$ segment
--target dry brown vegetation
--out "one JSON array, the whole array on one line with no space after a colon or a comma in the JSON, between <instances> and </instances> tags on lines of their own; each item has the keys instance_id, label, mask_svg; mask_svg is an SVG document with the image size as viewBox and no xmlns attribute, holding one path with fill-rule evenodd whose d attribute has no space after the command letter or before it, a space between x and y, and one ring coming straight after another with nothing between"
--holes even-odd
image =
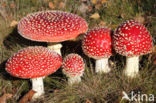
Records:
<instances>
[{"instance_id":1,"label":"dry brown vegetation","mask_svg":"<svg viewBox=\"0 0 156 103\"><path fill-rule=\"evenodd\" d=\"M29 13L44 10L60 10L70 12L79 15L85 19L88 23L90 28L97 26L105 26L109 27L113 30L122 22L129 19L135 19L142 23L147 27L151 34L153 38L153 44L156 44L156 18L154 14L155 12L155 0L0 0L0 97L4 94L3 89L7 93L14 94L12 98L7 101L9 103L16 103L31 89L31 85L30 81L10 76L5 70L5 63L7 59L19 50L25 47L30 46L46 46L46 43L35 42L25 39L18 34L16 26L18 21ZM95 74L94 69L94 60L88 57L82 52L81 47L81 41L84 35L80 35L76 40L72 41L62 42L63 45L62 52L63 57L70 53L77 53L81 55L84 59L86 64L86 70L84 75L80 84L76 84L71 87L67 85L66 77L61 73L61 68L55 73L49 76L44 79L45 85L45 97L43 100L39 100L33 103L107 103L126 103L129 101L121 101L122 95L123 97L122 91L129 93L132 91L144 93L149 94L154 94L156 97L156 64L154 64L155 60L155 54L150 54L140 57L140 76L133 80L126 78L122 73L125 63L125 57L115 54L110 58L110 64L112 67L112 72L106 75L105 74L99 75Z\"/></svg>"}]
</instances>

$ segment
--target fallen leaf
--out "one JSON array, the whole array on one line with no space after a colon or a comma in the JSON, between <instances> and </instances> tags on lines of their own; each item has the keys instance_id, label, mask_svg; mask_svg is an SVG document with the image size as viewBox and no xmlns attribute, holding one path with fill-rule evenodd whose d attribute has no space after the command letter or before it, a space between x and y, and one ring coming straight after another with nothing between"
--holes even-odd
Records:
<instances>
[{"instance_id":1,"label":"fallen leaf","mask_svg":"<svg viewBox=\"0 0 156 103\"><path fill-rule=\"evenodd\" d=\"M121 17L124 18L126 18L126 14L122 13L121 12Z\"/></svg>"},{"instance_id":2,"label":"fallen leaf","mask_svg":"<svg viewBox=\"0 0 156 103\"><path fill-rule=\"evenodd\" d=\"M106 26L107 22L103 21L99 21L101 22L97 25L102 26Z\"/></svg>"},{"instance_id":3,"label":"fallen leaf","mask_svg":"<svg viewBox=\"0 0 156 103\"><path fill-rule=\"evenodd\" d=\"M8 93L4 93L3 96L0 97L0 103L6 103L6 100L12 98L13 95Z\"/></svg>"},{"instance_id":4,"label":"fallen leaf","mask_svg":"<svg viewBox=\"0 0 156 103\"><path fill-rule=\"evenodd\" d=\"M111 0L108 1L110 2L107 2L107 7L111 7L113 3L113 1Z\"/></svg>"},{"instance_id":5,"label":"fallen leaf","mask_svg":"<svg viewBox=\"0 0 156 103\"><path fill-rule=\"evenodd\" d=\"M85 103L92 103L88 98Z\"/></svg>"},{"instance_id":6,"label":"fallen leaf","mask_svg":"<svg viewBox=\"0 0 156 103\"><path fill-rule=\"evenodd\" d=\"M65 3L64 2L60 2L59 5L59 9L61 9L65 7Z\"/></svg>"},{"instance_id":7,"label":"fallen leaf","mask_svg":"<svg viewBox=\"0 0 156 103\"><path fill-rule=\"evenodd\" d=\"M54 6L53 2L49 2L49 8L54 9L55 9L55 4Z\"/></svg>"},{"instance_id":8,"label":"fallen leaf","mask_svg":"<svg viewBox=\"0 0 156 103\"><path fill-rule=\"evenodd\" d=\"M15 20L14 20L10 23L10 27L14 27L19 23Z\"/></svg>"},{"instance_id":9,"label":"fallen leaf","mask_svg":"<svg viewBox=\"0 0 156 103\"><path fill-rule=\"evenodd\" d=\"M29 92L22 97L19 101L19 103L27 103L27 102L32 100L33 95L37 92L33 90L30 90Z\"/></svg>"},{"instance_id":10,"label":"fallen leaf","mask_svg":"<svg viewBox=\"0 0 156 103\"><path fill-rule=\"evenodd\" d=\"M91 7L93 6L88 6L88 11L91 12L93 8Z\"/></svg>"},{"instance_id":11,"label":"fallen leaf","mask_svg":"<svg viewBox=\"0 0 156 103\"><path fill-rule=\"evenodd\" d=\"M146 23L145 22L145 18L142 16L138 16L134 17L135 20L142 24Z\"/></svg>"},{"instance_id":12,"label":"fallen leaf","mask_svg":"<svg viewBox=\"0 0 156 103\"><path fill-rule=\"evenodd\" d=\"M102 5L103 4L107 2L109 0L101 0Z\"/></svg>"},{"instance_id":13,"label":"fallen leaf","mask_svg":"<svg viewBox=\"0 0 156 103\"><path fill-rule=\"evenodd\" d=\"M13 3L11 3L10 6L10 8L15 8L15 4Z\"/></svg>"},{"instance_id":14,"label":"fallen leaf","mask_svg":"<svg viewBox=\"0 0 156 103\"><path fill-rule=\"evenodd\" d=\"M95 5L96 10L97 9L101 9L102 6L101 3L99 3Z\"/></svg>"},{"instance_id":15,"label":"fallen leaf","mask_svg":"<svg viewBox=\"0 0 156 103\"><path fill-rule=\"evenodd\" d=\"M153 48L152 52L155 53L156 53L156 45L154 45Z\"/></svg>"},{"instance_id":16,"label":"fallen leaf","mask_svg":"<svg viewBox=\"0 0 156 103\"><path fill-rule=\"evenodd\" d=\"M54 4L58 4L59 0L54 0Z\"/></svg>"},{"instance_id":17,"label":"fallen leaf","mask_svg":"<svg viewBox=\"0 0 156 103\"><path fill-rule=\"evenodd\" d=\"M7 5L4 1L1 5L2 7L6 7Z\"/></svg>"},{"instance_id":18,"label":"fallen leaf","mask_svg":"<svg viewBox=\"0 0 156 103\"><path fill-rule=\"evenodd\" d=\"M99 13L95 13L91 15L90 18L97 19L101 18L100 17Z\"/></svg>"},{"instance_id":19,"label":"fallen leaf","mask_svg":"<svg viewBox=\"0 0 156 103\"><path fill-rule=\"evenodd\" d=\"M93 4L96 4L97 0L91 0L92 5Z\"/></svg>"}]
</instances>

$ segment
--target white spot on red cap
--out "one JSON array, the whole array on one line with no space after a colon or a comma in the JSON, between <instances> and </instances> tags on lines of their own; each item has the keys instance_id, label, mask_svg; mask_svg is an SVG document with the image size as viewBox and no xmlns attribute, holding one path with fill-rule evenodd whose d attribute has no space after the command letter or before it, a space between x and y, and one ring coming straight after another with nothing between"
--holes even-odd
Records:
<instances>
[{"instance_id":1,"label":"white spot on red cap","mask_svg":"<svg viewBox=\"0 0 156 103\"><path fill-rule=\"evenodd\" d=\"M102 27L100 28L96 28L92 30L91 30L86 34L82 43L82 48L85 54L89 56L90 57L95 58L93 59L107 58L111 56L111 30L107 28L102 28Z\"/></svg>"},{"instance_id":2,"label":"white spot on red cap","mask_svg":"<svg viewBox=\"0 0 156 103\"><path fill-rule=\"evenodd\" d=\"M9 59L8 60L6 64L6 71L10 73L12 75L16 77L23 78L33 78L42 77L50 74L53 73L61 66L62 62L62 58L59 54L52 50L44 47L38 46L36 47L31 47L25 48L21 50L17 53L15 54Z\"/></svg>"},{"instance_id":3,"label":"white spot on red cap","mask_svg":"<svg viewBox=\"0 0 156 103\"><path fill-rule=\"evenodd\" d=\"M140 25L137 21L131 20L127 21L126 21L119 26L114 33L113 38L113 46L117 53L118 53L125 56L136 56L146 54L150 52L151 52L152 48L152 38L150 34L146 28L141 24Z\"/></svg>"},{"instance_id":4,"label":"white spot on red cap","mask_svg":"<svg viewBox=\"0 0 156 103\"><path fill-rule=\"evenodd\" d=\"M88 27L87 22L82 18L81 17L74 14L60 11L41 11L43 12L32 13L25 17L21 20L20 21L18 25L18 32L24 37L28 39L36 41L53 42L57 42L64 41L66 40L73 39L79 35L79 34L84 33L87 31Z\"/></svg>"},{"instance_id":5,"label":"white spot on red cap","mask_svg":"<svg viewBox=\"0 0 156 103\"><path fill-rule=\"evenodd\" d=\"M64 58L62 66L64 74L66 74L67 77L78 76L82 76L84 72L85 66L84 62L83 61L82 57L77 54L75 54L73 53L68 55Z\"/></svg>"}]
</instances>

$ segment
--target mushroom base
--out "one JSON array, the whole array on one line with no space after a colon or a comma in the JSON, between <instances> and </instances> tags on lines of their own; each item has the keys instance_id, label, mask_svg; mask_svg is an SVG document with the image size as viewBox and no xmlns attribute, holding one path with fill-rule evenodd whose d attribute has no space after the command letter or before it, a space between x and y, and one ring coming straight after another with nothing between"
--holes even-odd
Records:
<instances>
[{"instance_id":1,"label":"mushroom base","mask_svg":"<svg viewBox=\"0 0 156 103\"><path fill-rule=\"evenodd\" d=\"M98 73L107 73L111 71L110 66L109 68L108 58L103 58L101 59L97 59L96 61L95 68L95 72Z\"/></svg>"},{"instance_id":2,"label":"mushroom base","mask_svg":"<svg viewBox=\"0 0 156 103\"><path fill-rule=\"evenodd\" d=\"M62 44L58 43L48 43L48 48L53 50L60 54L61 56L61 52Z\"/></svg>"},{"instance_id":3,"label":"mushroom base","mask_svg":"<svg viewBox=\"0 0 156 103\"><path fill-rule=\"evenodd\" d=\"M79 76L72 76L74 77L69 77L68 80L68 84L72 85L72 84L81 82L81 77Z\"/></svg>"},{"instance_id":4,"label":"mushroom base","mask_svg":"<svg viewBox=\"0 0 156 103\"><path fill-rule=\"evenodd\" d=\"M137 76L139 71L139 56L136 56L132 57L128 57L127 56L126 61L125 72L124 70L125 75L131 78L133 78Z\"/></svg>"},{"instance_id":5,"label":"mushroom base","mask_svg":"<svg viewBox=\"0 0 156 103\"><path fill-rule=\"evenodd\" d=\"M38 77L40 78L34 78L30 79L32 80L32 90L36 91L36 92L33 96L32 98L33 100L38 98L42 96L44 94L44 90L43 77Z\"/></svg>"}]
</instances>

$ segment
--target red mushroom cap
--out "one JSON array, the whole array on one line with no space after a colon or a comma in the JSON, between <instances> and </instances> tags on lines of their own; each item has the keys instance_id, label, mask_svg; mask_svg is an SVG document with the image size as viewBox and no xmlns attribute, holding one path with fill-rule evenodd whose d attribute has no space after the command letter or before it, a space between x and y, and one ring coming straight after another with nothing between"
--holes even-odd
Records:
<instances>
[{"instance_id":1,"label":"red mushroom cap","mask_svg":"<svg viewBox=\"0 0 156 103\"><path fill-rule=\"evenodd\" d=\"M107 28L102 28L103 27L99 28L96 28L92 30L91 30L86 34L82 43L82 48L85 54L95 59L107 58L111 56L111 30Z\"/></svg>"},{"instance_id":2,"label":"red mushroom cap","mask_svg":"<svg viewBox=\"0 0 156 103\"><path fill-rule=\"evenodd\" d=\"M19 52L15 54L7 61L6 66L6 71L12 75L16 77L23 78L33 78L42 77L50 74L53 73L61 66L62 62L62 58L59 54L54 51L44 47L39 46L37 47L31 47L25 48L19 51Z\"/></svg>"},{"instance_id":3,"label":"red mushroom cap","mask_svg":"<svg viewBox=\"0 0 156 103\"><path fill-rule=\"evenodd\" d=\"M129 56L128 57L141 55L149 53L152 49L152 38L148 30L141 24L140 25L137 21L131 20L127 20L118 27L113 36L113 44L114 48L116 51L118 53L125 56Z\"/></svg>"},{"instance_id":4,"label":"red mushroom cap","mask_svg":"<svg viewBox=\"0 0 156 103\"><path fill-rule=\"evenodd\" d=\"M82 76L84 72L85 66L85 65L82 58L80 58L82 57L77 54L72 54L74 53L67 55L63 61L62 68L63 66L63 71L68 77L75 76Z\"/></svg>"},{"instance_id":5,"label":"red mushroom cap","mask_svg":"<svg viewBox=\"0 0 156 103\"><path fill-rule=\"evenodd\" d=\"M28 39L36 41L51 42L58 42L67 40L76 38L79 34L84 33L87 31L88 27L87 23L84 19L79 16L75 15L74 14L60 11L41 11L43 12L39 12L31 14L30 14L22 19L19 23L18 26L18 32L24 37Z\"/></svg>"}]
</instances>

